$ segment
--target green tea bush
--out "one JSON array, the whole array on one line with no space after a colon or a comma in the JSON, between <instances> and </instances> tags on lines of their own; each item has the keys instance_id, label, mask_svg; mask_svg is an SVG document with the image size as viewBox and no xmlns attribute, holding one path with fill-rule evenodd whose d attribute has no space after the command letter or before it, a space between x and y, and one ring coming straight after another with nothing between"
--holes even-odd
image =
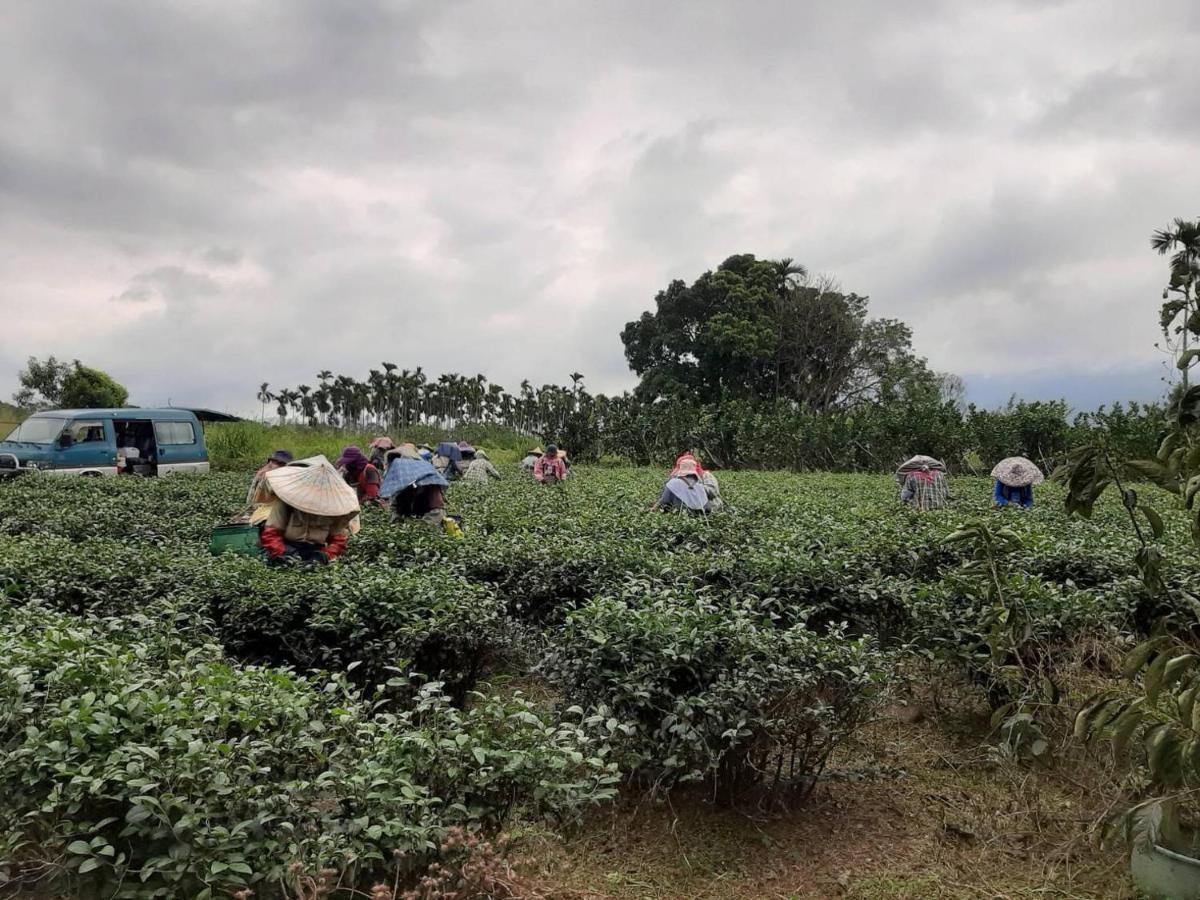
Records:
<instances>
[{"instance_id":1,"label":"green tea bush","mask_svg":"<svg viewBox=\"0 0 1200 900\"><path fill-rule=\"evenodd\" d=\"M704 782L729 800L755 787L810 789L832 751L868 716L889 670L887 659L868 638L849 640L834 632L822 637L800 626L778 628L742 608L721 606L703 598L657 597L638 602L615 598L601 598L570 614L542 663L542 671L562 692L564 705L608 712L605 728L615 735L626 735L620 745L633 767L661 784Z\"/></svg>"},{"instance_id":2,"label":"green tea bush","mask_svg":"<svg viewBox=\"0 0 1200 900\"><path fill-rule=\"evenodd\" d=\"M0 608L0 884L93 896L225 896L245 886L270 897L300 874L333 869L344 885L361 885L380 875L419 873L449 826L501 824L515 805L562 820L611 797L617 776L606 749L576 725L548 722L523 698L491 699L462 712L433 684L424 686L411 710L378 716L343 678L318 683L284 670L230 664L214 644L189 644L150 617L98 618L69 616L33 604Z\"/></svg>"},{"instance_id":3,"label":"green tea bush","mask_svg":"<svg viewBox=\"0 0 1200 900\"><path fill-rule=\"evenodd\" d=\"M450 572L385 568L351 562L318 570L270 569L257 560L227 556L215 559L202 552L180 553L99 539L76 543L59 539L0 538L0 585L14 601L40 600L65 611L98 615L129 614L169 600L171 608L191 615L193 623L211 622L213 631L229 653L244 660L310 669L345 670L354 664L354 680L365 685L385 681L398 671L419 673L446 682L450 693L459 698L469 691L495 654L503 650L508 640L500 604L488 587L472 584ZM68 567L61 564L67 556L77 561Z\"/></svg>"}]
</instances>

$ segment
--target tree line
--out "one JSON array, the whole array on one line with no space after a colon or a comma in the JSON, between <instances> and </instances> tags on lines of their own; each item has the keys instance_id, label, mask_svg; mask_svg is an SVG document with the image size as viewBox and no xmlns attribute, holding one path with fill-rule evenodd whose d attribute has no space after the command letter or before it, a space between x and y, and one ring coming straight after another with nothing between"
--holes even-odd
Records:
<instances>
[{"instance_id":1,"label":"tree line","mask_svg":"<svg viewBox=\"0 0 1200 900\"><path fill-rule=\"evenodd\" d=\"M1134 454L1153 448L1167 419L1163 404L1119 404L1071 417L1066 402L1011 402L999 411L964 404L962 379L932 370L913 350L911 329L899 320L870 318L868 298L840 288L831 278L814 278L791 260L764 260L746 254L734 256L689 284L675 280L655 297L655 309L628 323L621 334L627 361L640 380L634 390L611 396L587 391L582 373L570 373L570 386L523 382L515 393L481 375L442 374L435 377L385 361L363 380L322 370L311 385L274 389L264 381L258 393L264 419L271 408L281 420L402 433L405 427L422 425L451 430L467 424L501 424L538 441L557 440L582 459L614 456L640 463L662 463L684 449L696 449L718 466L805 469L882 470L914 452L935 455L958 467L987 467L1004 456L1023 454L1049 468L1061 461L1068 449L1102 430L1122 450Z\"/></svg>"}]
</instances>

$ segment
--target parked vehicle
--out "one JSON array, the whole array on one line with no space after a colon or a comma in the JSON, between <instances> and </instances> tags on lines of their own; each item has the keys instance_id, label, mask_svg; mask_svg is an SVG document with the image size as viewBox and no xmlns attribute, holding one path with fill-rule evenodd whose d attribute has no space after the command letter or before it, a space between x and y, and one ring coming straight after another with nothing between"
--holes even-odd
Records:
<instances>
[{"instance_id":1,"label":"parked vehicle","mask_svg":"<svg viewBox=\"0 0 1200 900\"><path fill-rule=\"evenodd\" d=\"M130 474L150 476L183 472L206 473L210 469L202 428L196 415L190 410L169 408L157 409L120 409L56 410L40 412L24 420L0 444L0 477L34 471L91 476Z\"/></svg>"}]
</instances>

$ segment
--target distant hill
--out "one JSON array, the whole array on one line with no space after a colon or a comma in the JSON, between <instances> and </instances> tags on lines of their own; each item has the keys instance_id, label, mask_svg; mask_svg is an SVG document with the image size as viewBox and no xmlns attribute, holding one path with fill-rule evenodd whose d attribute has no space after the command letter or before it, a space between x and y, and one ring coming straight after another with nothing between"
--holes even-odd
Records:
<instances>
[{"instance_id":1,"label":"distant hill","mask_svg":"<svg viewBox=\"0 0 1200 900\"><path fill-rule=\"evenodd\" d=\"M10 404L0 402L0 425L6 426L18 423L24 419L30 413ZM7 426L5 428L0 430L7 430ZM0 434L0 439L4 436Z\"/></svg>"}]
</instances>

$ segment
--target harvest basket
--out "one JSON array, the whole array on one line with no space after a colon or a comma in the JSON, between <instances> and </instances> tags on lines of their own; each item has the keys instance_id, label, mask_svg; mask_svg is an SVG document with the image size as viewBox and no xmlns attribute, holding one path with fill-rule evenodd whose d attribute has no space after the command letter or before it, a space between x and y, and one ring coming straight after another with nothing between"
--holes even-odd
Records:
<instances>
[{"instance_id":1,"label":"harvest basket","mask_svg":"<svg viewBox=\"0 0 1200 900\"><path fill-rule=\"evenodd\" d=\"M227 552L245 556L258 557L263 555L259 528L254 525L238 523L218 526L211 531L209 550L216 557Z\"/></svg>"}]
</instances>

